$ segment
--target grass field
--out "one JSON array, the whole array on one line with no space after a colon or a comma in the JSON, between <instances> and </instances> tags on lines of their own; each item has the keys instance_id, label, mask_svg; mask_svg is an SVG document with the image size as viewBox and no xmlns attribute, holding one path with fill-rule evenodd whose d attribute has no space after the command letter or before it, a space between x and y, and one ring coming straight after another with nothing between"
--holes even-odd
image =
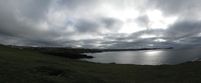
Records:
<instances>
[{"instance_id":1,"label":"grass field","mask_svg":"<svg viewBox=\"0 0 201 83\"><path fill-rule=\"evenodd\" d=\"M101 64L93 63L82 61L77 60L69 59L63 57L55 56L48 55L33 51L29 50L25 50L7 47L5 46L0 46L0 83L201 83L201 62L186 63L175 65L148 66L130 65L105 64Z\"/></svg>"}]
</instances>

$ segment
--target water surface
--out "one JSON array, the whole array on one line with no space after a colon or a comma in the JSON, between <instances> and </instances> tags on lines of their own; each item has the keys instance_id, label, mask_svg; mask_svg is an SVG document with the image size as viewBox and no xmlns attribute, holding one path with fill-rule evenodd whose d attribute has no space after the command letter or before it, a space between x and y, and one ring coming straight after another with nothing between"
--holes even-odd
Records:
<instances>
[{"instance_id":1,"label":"water surface","mask_svg":"<svg viewBox=\"0 0 201 83\"><path fill-rule=\"evenodd\" d=\"M108 63L125 64L130 64L147 65L154 65L171 64L177 64L185 62L190 61L201 58L201 49L197 49L199 48L195 49L179 49L159 50L153 50L135 51L127 51L111 52L93 53L91 53L87 54L93 56L96 58L88 59L84 59L84 60L92 62L101 63Z\"/></svg>"}]
</instances>

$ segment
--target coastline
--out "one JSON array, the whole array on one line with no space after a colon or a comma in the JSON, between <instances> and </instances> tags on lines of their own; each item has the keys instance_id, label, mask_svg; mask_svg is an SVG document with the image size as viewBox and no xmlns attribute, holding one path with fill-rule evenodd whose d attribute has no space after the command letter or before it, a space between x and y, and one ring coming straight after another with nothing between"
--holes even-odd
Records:
<instances>
[{"instance_id":1,"label":"coastline","mask_svg":"<svg viewBox=\"0 0 201 83\"><path fill-rule=\"evenodd\" d=\"M4 47L0 46L0 78L1 76L0 82L3 83L67 83L65 82L72 83L200 83L201 81L200 76L201 78L200 72L201 74L201 63L200 61L181 63L183 64L171 65L160 65L156 66L144 65L140 65L106 64L94 63L72 59L64 58L66 57L54 56L50 55L41 53L36 51L23 49L24 50L7 47Z\"/></svg>"}]
</instances>

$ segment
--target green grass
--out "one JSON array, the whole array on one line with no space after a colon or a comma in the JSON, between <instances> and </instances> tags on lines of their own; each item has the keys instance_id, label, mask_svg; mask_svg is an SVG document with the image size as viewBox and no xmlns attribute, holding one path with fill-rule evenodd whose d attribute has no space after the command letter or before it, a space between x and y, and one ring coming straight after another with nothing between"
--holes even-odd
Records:
<instances>
[{"instance_id":1,"label":"green grass","mask_svg":"<svg viewBox=\"0 0 201 83\"><path fill-rule=\"evenodd\" d=\"M154 66L149 66L129 65L106 64L101 64L93 63L82 61L69 59L61 57L42 54L34 51L16 49L3 46L0 46L0 83L201 83L201 62L187 63L176 65L168 66L170 65Z\"/></svg>"}]
</instances>

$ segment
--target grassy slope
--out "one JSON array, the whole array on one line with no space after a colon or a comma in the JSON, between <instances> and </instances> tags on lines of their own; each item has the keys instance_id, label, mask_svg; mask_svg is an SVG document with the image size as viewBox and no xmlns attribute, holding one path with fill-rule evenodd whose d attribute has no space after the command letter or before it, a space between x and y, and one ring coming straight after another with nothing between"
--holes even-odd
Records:
<instances>
[{"instance_id":1,"label":"grassy slope","mask_svg":"<svg viewBox=\"0 0 201 83\"><path fill-rule=\"evenodd\" d=\"M104 64L99 64L80 61L67 59L65 58L54 56L41 54L36 52L29 51L10 48L2 46L0 46L0 83L201 83L201 62L187 63L178 65L170 66L148 66L126 65Z\"/></svg>"}]
</instances>

